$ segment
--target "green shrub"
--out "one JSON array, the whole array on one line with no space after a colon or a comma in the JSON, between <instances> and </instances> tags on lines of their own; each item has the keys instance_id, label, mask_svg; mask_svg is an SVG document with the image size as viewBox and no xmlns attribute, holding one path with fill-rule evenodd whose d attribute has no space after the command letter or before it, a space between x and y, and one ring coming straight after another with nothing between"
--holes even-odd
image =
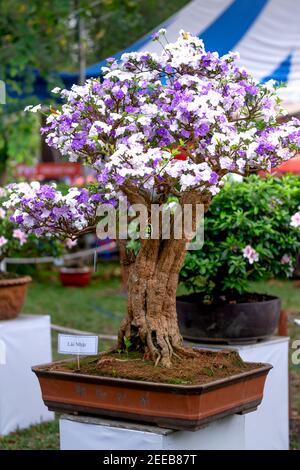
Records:
<instances>
[{"instance_id":1,"label":"green shrub","mask_svg":"<svg viewBox=\"0 0 300 470\"><path fill-rule=\"evenodd\" d=\"M202 293L204 301L210 302L221 296L236 296L247 291L249 282L267 278L282 278L291 276L295 265L296 257L300 250L300 229L291 226L291 216L297 212L300 201L300 179L295 176L287 175L280 179L272 177L265 179L255 176L248 177L241 182L228 181L220 192L214 199L205 217L204 225L205 229L205 241L201 250L188 252L185 262L180 274L180 282L190 291Z\"/></svg>"}]
</instances>

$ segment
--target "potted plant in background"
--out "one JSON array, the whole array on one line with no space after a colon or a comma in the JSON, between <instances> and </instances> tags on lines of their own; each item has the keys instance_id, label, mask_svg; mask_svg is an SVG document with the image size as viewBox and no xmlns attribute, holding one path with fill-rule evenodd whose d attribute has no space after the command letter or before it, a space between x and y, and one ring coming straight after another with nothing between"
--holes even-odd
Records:
<instances>
[{"instance_id":1,"label":"potted plant in background","mask_svg":"<svg viewBox=\"0 0 300 470\"><path fill-rule=\"evenodd\" d=\"M84 287L90 284L91 278L91 271L90 267L86 266L83 260L79 258L74 260L65 261L63 266L59 268L59 277L61 282L63 286L68 287ZM66 250L67 248L70 253L74 253L75 248L77 245L77 240L67 239L66 238L65 243Z\"/></svg>"},{"instance_id":2,"label":"potted plant in background","mask_svg":"<svg viewBox=\"0 0 300 470\"><path fill-rule=\"evenodd\" d=\"M270 366L245 364L235 353L198 351L184 347L177 320L176 293L179 273L185 257L186 248L196 230L196 211L199 203L207 210L213 197L221 189L223 176L230 172L245 173L262 168L267 169L292 156L299 147L300 124L298 120L279 125L276 120L279 110L276 92L273 83L259 84L243 69L236 65L236 54L231 53L219 58L217 53L206 52L200 39L182 31L173 45L166 42L160 55L145 53L124 54L120 62L110 59L101 79L90 79L82 86L74 85L70 91L59 92L66 101L61 110L51 111L44 132L49 145L57 148L73 161L78 160L96 170L98 183L82 189L73 188L65 195L48 185L25 191L17 185L12 185L10 203L15 210L14 219L25 231L73 238L101 227L100 202L110 202L113 208L126 198L129 206L137 204L144 215L139 253L132 260L128 282L128 310L119 330L118 343L114 349L95 358L86 360L78 372L75 362L62 362L33 369L39 377L45 403L52 409L79 411L151 421L171 427L192 429L211 419L231 413L255 408L261 402L264 382ZM178 238L171 229L168 237L163 237L166 227L158 223L158 235L154 236L151 220L155 207L167 208L174 199L182 210L188 205L192 212L192 230ZM185 159L176 159L178 147L191 149ZM165 31L161 30L154 39L162 41ZM175 227L175 216L170 214L170 228Z\"/></svg>"},{"instance_id":3,"label":"potted plant in background","mask_svg":"<svg viewBox=\"0 0 300 470\"><path fill-rule=\"evenodd\" d=\"M5 258L9 257L33 257L60 253L60 247L59 243L53 240L38 237L34 234L27 234L19 228L17 224L11 221L11 211L6 208L7 196L7 191L0 187L0 260L2 269L0 272L0 320L12 319L18 316L23 306L28 285L32 280L31 276L24 274L19 274L16 272L8 272L3 270L5 263Z\"/></svg>"},{"instance_id":4,"label":"potted plant in background","mask_svg":"<svg viewBox=\"0 0 300 470\"><path fill-rule=\"evenodd\" d=\"M180 276L180 283L193 294L177 297L177 309L181 332L185 338L200 341L235 342L252 341L265 338L273 333L278 324L280 313L280 299L266 295L253 293L249 285L251 281L274 278L286 278L292 276L300 246L300 231L291 226L291 218L297 209L300 199L300 179L295 176L285 176L280 179L271 176L264 179L254 175L241 182L228 181L212 202L205 219L205 242L201 250L188 252Z\"/></svg>"},{"instance_id":5,"label":"potted plant in background","mask_svg":"<svg viewBox=\"0 0 300 470\"><path fill-rule=\"evenodd\" d=\"M91 269L87 266L82 263L70 264L65 264L63 267L59 268L59 272L60 280L63 286L68 287L84 287L90 284L91 278Z\"/></svg>"},{"instance_id":6,"label":"potted plant in background","mask_svg":"<svg viewBox=\"0 0 300 470\"><path fill-rule=\"evenodd\" d=\"M22 308L25 298L27 286L31 281L31 276L20 276L14 273L9 273L5 271L1 270L0 275L0 320L14 319L19 314ZM28 238L25 232L19 229L16 224L12 223L9 218L9 213L3 207L0 207L0 261L2 262L10 253L18 251L26 243ZM4 188L0 188L1 206L5 203L7 193Z\"/></svg>"}]
</instances>

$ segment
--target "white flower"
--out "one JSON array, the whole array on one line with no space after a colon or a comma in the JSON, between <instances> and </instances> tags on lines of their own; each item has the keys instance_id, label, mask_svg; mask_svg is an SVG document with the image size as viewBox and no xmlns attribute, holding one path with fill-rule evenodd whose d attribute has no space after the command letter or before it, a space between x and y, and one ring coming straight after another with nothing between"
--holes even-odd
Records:
<instances>
[{"instance_id":1,"label":"white flower","mask_svg":"<svg viewBox=\"0 0 300 470\"><path fill-rule=\"evenodd\" d=\"M249 264L253 264L253 263L258 261L259 259L259 255L254 248L253 248L249 245L247 245L243 250L243 256L248 259L249 263Z\"/></svg>"},{"instance_id":2,"label":"white flower","mask_svg":"<svg viewBox=\"0 0 300 470\"><path fill-rule=\"evenodd\" d=\"M52 89L52 91L51 89L52 93L57 94L61 91L61 88L60 87L56 87Z\"/></svg>"},{"instance_id":3,"label":"white flower","mask_svg":"<svg viewBox=\"0 0 300 470\"><path fill-rule=\"evenodd\" d=\"M68 237L65 241L65 246L69 249L70 249L77 245L77 240L73 240L69 238Z\"/></svg>"},{"instance_id":4,"label":"white flower","mask_svg":"<svg viewBox=\"0 0 300 470\"><path fill-rule=\"evenodd\" d=\"M274 91L274 86L276 83L277 82L273 79L271 79L266 82L265 82L263 86L269 91Z\"/></svg>"},{"instance_id":5,"label":"white flower","mask_svg":"<svg viewBox=\"0 0 300 470\"><path fill-rule=\"evenodd\" d=\"M112 128L112 126L105 123L106 122L99 121L95 121L91 127L89 133L89 137L98 137L98 134L102 132L105 133L109 133Z\"/></svg>"},{"instance_id":6,"label":"white flower","mask_svg":"<svg viewBox=\"0 0 300 470\"><path fill-rule=\"evenodd\" d=\"M0 236L0 247L2 247L7 244L8 240L3 236Z\"/></svg>"},{"instance_id":7,"label":"white flower","mask_svg":"<svg viewBox=\"0 0 300 470\"><path fill-rule=\"evenodd\" d=\"M6 214L5 210L4 209L0 207L0 219L4 219Z\"/></svg>"},{"instance_id":8,"label":"white flower","mask_svg":"<svg viewBox=\"0 0 300 470\"><path fill-rule=\"evenodd\" d=\"M194 185L195 185L195 176L190 174L182 174L180 180L181 178L181 182L182 190L184 190L188 187Z\"/></svg>"},{"instance_id":9,"label":"white flower","mask_svg":"<svg viewBox=\"0 0 300 470\"><path fill-rule=\"evenodd\" d=\"M34 190L39 190L40 188L40 183L38 181L34 181L30 183L31 188Z\"/></svg>"},{"instance_id":10,"label":"white flower","mask_svg":"<svg viewBox=\"0 0 300 470\"><path fill-rule=\"evenodd\" d=\"M282 264L290 264L291 262L291 258L286 254L284 254L281 259L280 262Z\"/></svg>"},{"instance_id":11,"label":"white flower","mask_svg":"<svg viewBox=\"0 0 300 470\"><path fill-rule=\"evenodd\" d=\"M40 110L42 106L40 105L42 104L39 104L35 106L30 105L25 107L24 110L26 112L30 112L35 113Z\"/></svg>"},{"instance_id":12,"label":"white flower","mask_svg":"<svg viewBox=\"0 0 300 470\"><path fill-rule=\"evenodd\" d=\"M290 225L293 227L297 228L300 227L300 212L295 213L291 218L291 222Z\"/></svg>"},{"instance_id":13,"label":"white flower","mask_svg":"<svg viewBox=\"0 0 300 470\"><path fill-rule=\"evenodd\" d=\"M233 161L232 163L232 160L228 157L221 157L219 161L220 161L220 168L223 169L229 169L227 170L231 169Z\"/></svg>"},{"instance_id":14,"label":"white flower","mask_svg":"<svg viewBox=\"0 0 300 470\"><path fill-rule=\"evenodd\" d=\"M27 239L27 235L21 230L19 229L15 229L13 232L13 237L19 240L21 246L26 243Z\"/></svg>"},{"instance_id":15,"label":"white flower","mask_svg":"<svg viewBox=\"0 0 300 470\"><path fill-rule=\"evenodd\" d=\"M239 172L243 173L245 168L245 160L241 158L240 158L238 159L237 159L236 163L238 167Z\"/></svg>"}]
</instances>

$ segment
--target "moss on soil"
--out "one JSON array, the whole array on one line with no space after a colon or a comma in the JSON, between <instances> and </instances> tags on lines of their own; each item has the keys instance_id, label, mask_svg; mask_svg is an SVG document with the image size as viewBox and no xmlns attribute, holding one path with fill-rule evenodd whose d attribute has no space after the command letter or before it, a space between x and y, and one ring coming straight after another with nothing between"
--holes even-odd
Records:
<instances>
[{"instance_id":1,"label":"moss on soil","mask_svg":"<svg viewBox=\"0 0 300 470\"><path fill-rule=\"evenodd\" d=\"M255 369L259 365L255 364L244 363L237 352L233 351L211 351L201 350L193 357L174 358L172 368L166 368L159 365L155 367L152 362L145 360L141 354L134 352L128 352L112 353L101 358L101 362L99 364L99 356L80 358L80 371L77 367L77 361L71 361L63 364L59 363L51 366L50 371L54 370L107 377L121 378L134 380L149 381L159 383L180 384L187 385L207 383L219 379L229 377L233 375Z\"/></svg>"}]
</instances>

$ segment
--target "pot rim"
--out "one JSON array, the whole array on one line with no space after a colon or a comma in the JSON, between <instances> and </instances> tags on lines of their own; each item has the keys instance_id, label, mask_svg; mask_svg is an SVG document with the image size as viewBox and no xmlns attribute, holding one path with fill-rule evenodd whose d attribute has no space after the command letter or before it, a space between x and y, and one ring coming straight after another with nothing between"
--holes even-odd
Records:
<instances>
[{"instance_id":1,"label":"pot rim","mask_svg":"<svg viewBox=\"0 0 300 470\"><path fill-rule=\"evenodd\" d=\"M85 267L71 268L73 267L61 267L59 270L60 273L65 274L81 274L90 273L91 271L92 270L88 267L84 266Z\"/></svg>"},{"instance_id":2,"label":"pot rim","mask_svg":"<svg viewBox=\"0 0 300 470\"><path fill-rule=\"evenodd\" d=\"M174 384L146 381L102 376L86 374L81 374L72 372L44 370L54 364L60 364L74 361L74 358L55 361L51 363L43 364L32 367L32 371L39 377L49 376L48 377L60 379L64 378L71 381L82 381L90 383L94 383L119 386L125 384L130 388L136 388L160 390L168 392L177 392L179 391L186 394L200 393L219 388L224 384L230 384L243 381L246 378L250 376L255 377L266 374L274 367L268 363L255 363L257 368L244 372L216 380L203 384L186 385L182 384Z\"/></svg>"},{"instance_id":3,"label":"pot rim","mask_svg":"<svg viewBox=\"0 0 300 470\"><path fill-rule=\"evenodd\" d=\"M32 278L33 277L25 275L27 276L22 276L14 278L0 279L0 288L3 287L11 287L19 285L28 284L32 282Z\"/></svg>"},{"instance_id":4,"label":"pot rim","mask_svg":"<svg viewBox=\"0 0 300 470\"><path fill-rule=\"evenodd\" d=\"M266 299L268 300L263 300L255 302L239 302L235 303L213 304L200 304L205 306L206 307L219 307L221 308L225 306L241 306L248 305L246 306L253 304L253 305L258 304L265 304L277 301L281 304L281 300L280 297L274 296L267 294L260 294L268 298ZM198 293L193 293L195 294L190 294L179 296L176 297L176 302L178 301L187 304L195 304L200 302L191 302L183 300L193 295L195 295ZM258 295L260 295L258 293L254 293Z\"/></svg>"}]
</instances>

